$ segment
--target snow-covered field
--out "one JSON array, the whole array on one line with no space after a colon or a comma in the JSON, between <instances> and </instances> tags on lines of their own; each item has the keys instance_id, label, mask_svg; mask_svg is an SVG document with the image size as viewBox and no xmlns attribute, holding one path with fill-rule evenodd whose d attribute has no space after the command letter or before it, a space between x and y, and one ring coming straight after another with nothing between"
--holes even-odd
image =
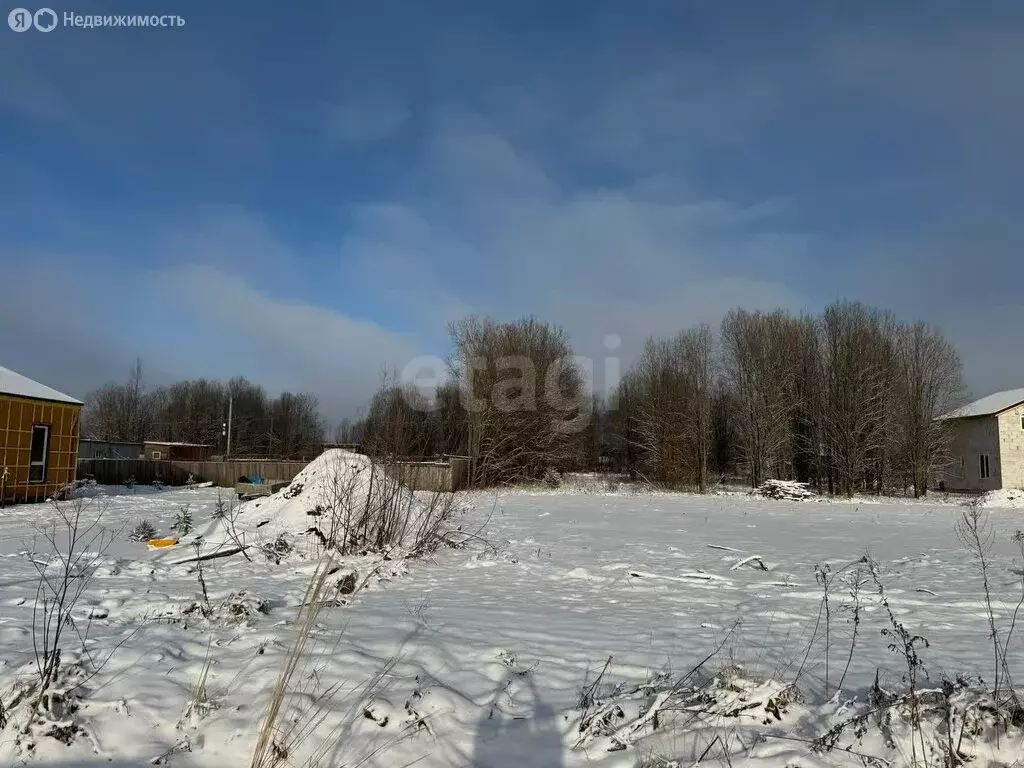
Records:
<instances>
[{"instance_id":1,"label":"snow-covered field","mask_svg":"<svg viewBox=\"0 0 1024 768\"><path fill-rule=\"evenodd\" d=\"M321 712L305 747L322 753L320 765L517 767L668 765L673 756L690 766L718 734L735 760L762 760L774 766L862 764L855 753L813 753L806 742L857 710L850 699L866 702L878 668L883 687L904 690L907 663L890 649L889 620L864 563L834 578L826 622L817 570L829 566L831 575L867 554L876 562L892 611L910 633L924 635L922 688L963 673L992 679L993 653L978 567L954 533L960 506L950 503L817 503L777 501L733 495L603 493L597 485L589 493L519 492L476 496L448 525L474 535L463 549L442 548L430 558L400 562L366 555L346 562L363 578L372 566L381 568L350 604L328 607L319 614L307 664L294 677L308 712ZM259 552L207 560L201 569L214 615L204 618L199 577L188 543L160 552L127 540L128 529L147 518L165 535L181 507L187 504L198 530L223 547L210 526L218 489L105 489L92 500L87 515L103 510L103 524L118 529L75 611L75 628L65 638L64 663L81 662L79 732L68 747L51 737L37 737L30 753L12 725L0 732L0 764L116 765L248 766L264 712L294 637L296 614L317 562L309 545L274 562ZM36 565L48 552L35 530L54 514L51 506L29 505L0 510L0 698L34 670L32 625L38 578ZM637 728L628 748L609 750L612 727L595 728L585 717L604 706L620 707L624 724L656 698L657 686L630 697L630 690L664 672L676 679L718 649L699 674L717 678L730 697L758 702L773 696L782 714L755 721L719 714L696 725L661 712L658 727ZM990 575L997 618L1004 636L1020 595L1020 560L1012 535L1022 524L1017 511L988 505L992 536ZM260 534L252 520L285 515L288 504L276 499L242 507L238 520L250 543ZM976 765L1020 749L1014 730L981 756ZM848 662L854 625L850 587L857 572L862 579L856 646ZM1024 650L1016 639L1008 647L1007 666L1016 676L1024 675ZM580 691L603 675L584 713ZM281 764L303 765L306 757L295 753ZM195 695L208 661L204 696ZM877 754L868 734L861 752ZM724 759L716 746L703 761ZM274 536L291 527L274 524Z\"/></svg>"}]
</instances>

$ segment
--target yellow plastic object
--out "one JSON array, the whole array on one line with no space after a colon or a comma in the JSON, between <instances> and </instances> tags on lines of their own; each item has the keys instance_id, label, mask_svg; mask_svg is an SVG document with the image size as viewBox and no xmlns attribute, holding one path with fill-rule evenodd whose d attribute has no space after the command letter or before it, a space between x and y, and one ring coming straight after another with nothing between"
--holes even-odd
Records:
<instances>
[{"instance_id":1,"label":"yellow plastic object","mask_svg":"<svg viewBox=\"0 0 1024 768\"><path fill-rule=\"evenodd\" d=\"M175 545L179 542L177 538L163 538L159 539L150 539L147 543L149 549L167 548Z\"/></svg>"}]
</instances>

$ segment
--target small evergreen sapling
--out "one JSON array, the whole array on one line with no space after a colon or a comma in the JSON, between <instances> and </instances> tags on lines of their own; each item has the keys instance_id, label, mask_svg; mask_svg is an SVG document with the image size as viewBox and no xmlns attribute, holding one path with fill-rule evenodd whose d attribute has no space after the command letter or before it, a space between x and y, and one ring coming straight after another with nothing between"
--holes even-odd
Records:
<instances>
[{"instance_id":1,"label":"small evergreen sapling","mask_svg":"<svg viewBox=\"0 0 1024 768\"><path fill-rule=\"evenodd\" d=\"M181 506L177 514L172 529L180 535L186 535L193 529L193 523L192 514L188 504Z\"/></svg>"},{"instance_id":2,"label":"small evergreen sapling","mask_svg":"<svg viewBox=\"0 0 1024 768\"><path fill-rule=\"evenodd\" d=\"M152 523L147 520L142 520L137 523L129 535L129 541L144 542L156 537L156 530Z\"/></svg>"}]
</instances>

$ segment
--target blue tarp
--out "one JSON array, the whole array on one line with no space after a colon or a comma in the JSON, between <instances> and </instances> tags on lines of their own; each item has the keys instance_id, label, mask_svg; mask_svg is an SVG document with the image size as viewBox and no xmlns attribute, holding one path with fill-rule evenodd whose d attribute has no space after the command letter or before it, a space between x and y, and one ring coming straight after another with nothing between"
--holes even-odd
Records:
<instances>
[{"instance_id":1,"label":"blue tarp","mask_svg":"<svg viewBox=\"0 0 1024 768\"><path fill-rule=\"evenodd\" d=\"M260 476L253 476L249 478L250 482L254 484L263 484L263 478Z\"/></svg>"}]
</instances>

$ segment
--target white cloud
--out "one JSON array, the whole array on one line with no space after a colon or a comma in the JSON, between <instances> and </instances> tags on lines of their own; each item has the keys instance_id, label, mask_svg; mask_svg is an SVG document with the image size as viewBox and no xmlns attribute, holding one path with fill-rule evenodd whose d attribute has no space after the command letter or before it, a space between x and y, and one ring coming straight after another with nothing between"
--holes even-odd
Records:
<instances>
[{"instance_id":1,"label":"white cloud","mask_svg":"<svg viewBox=\"0 0 1024 768\"><path fill-rule=\"evenodd\" d=\"M319 395L324 415L331 420L353 415L367 405L384 372L400 371L410 360L426 351L413 338L389 331L377 323L307 301L283 299L286 286L301 286L306 268L300 255L276 238L263 221L240 208L208 210L164 226L164 233L118 231L119 247L129 253L152 242L162 243L160 250L148 253L162 268L116 265L85 252L47 253L0 250L5 282L13 285L46 286L47 301L59 302L59 311L41 310L37 292L14 293L0 305L0 326L19 330L3 338L3 364L39 377L57 388L79 396L110 380L122 380L135 357L141 357L148 384L157 385L194 377L221 378L243 375L271 391L311 391Z\"/></svg>"},{"instance_id":2,"label":"white cloud","mask_svg":"<svg viewBox=\"0 0 1024 768\"><path fill-rule=\"evenodd\" d=\"M554 180L543 159L511 141L482 120L459 114L458 118L437 120L431 146L424 154L423 166L410 170L411 192L403 197L353 208L342 254L343 263L359 265L359 277L366 285L387 286L388 295L419 311L427 323L436 324L468 311L506 319L532 313L569 329L580 353L594 358L606 354L601 341L607 333L623 337L622 356L635 356L648 334L670 333L699 322L715 323L734 306L803 308L807 301L777 266L806 254L810 242L804 234L789 232L782 222L793 213L793 201L773 199L747 205L693 196L687 181L670 175L649 179L639 177L617 186L591 185L566 189Z\"/></svg>"},{"instance_id":3,"label":"white cloud","mask_svg":"<svg viewBox=\"0 0 1024 768\"><path fill-rule=\"evenodd\" d=\"M318 393L325 412L333 417L352 413L366 405L384 374L399 370L423 351L412 339L391 332L376 323L355 318L335 310L302 302L282 301L269 295L272 287L257 289L246 276L229 274L208 266L166 268L154 276L154 281L175 297L180 310L193 316L198 327L209 328L223 357L241 373L273 390L310 391Z\"/></svg>"}]
</instances>

